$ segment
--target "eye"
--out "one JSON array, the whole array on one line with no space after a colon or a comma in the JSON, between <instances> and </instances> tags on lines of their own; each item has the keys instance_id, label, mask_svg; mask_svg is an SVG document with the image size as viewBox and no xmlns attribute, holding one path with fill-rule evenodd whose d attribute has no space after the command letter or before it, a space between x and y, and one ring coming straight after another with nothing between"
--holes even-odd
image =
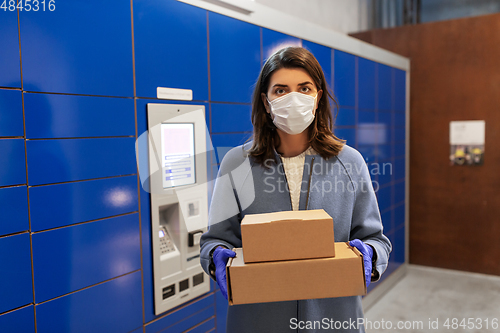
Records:
<instances>
[{"instance_id":1,"label":"eye","mask_svg":"<svg viewBox=\"0 0 500 333\"><path fill-rule=\"evenodd\" d=\"M301 87L300 91L303 93L307 93L311 92L311 88L306 86L302 87Z\"/></svg>"},{"instance_id":2,"label":"eye","mask_svg":"<svg viewBox=\"0 0 500 333\"><path fill-rule=\"evenodd\" d=\"M277 95L281 95L285 93L285 90L281 88L277 88L274 93Z\"/></svg>"}]
</instances>

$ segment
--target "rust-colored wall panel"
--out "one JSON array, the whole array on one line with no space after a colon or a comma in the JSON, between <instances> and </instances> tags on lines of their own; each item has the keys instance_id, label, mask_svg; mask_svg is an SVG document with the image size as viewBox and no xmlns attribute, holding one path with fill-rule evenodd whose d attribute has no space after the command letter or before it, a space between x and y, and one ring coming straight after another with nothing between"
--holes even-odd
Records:
<instances>
[{"instance_id":1,"label":"rust-colored wall panel","mask_svg":"<svg viewBox=\"0 0 500 333\"><path fill-rule=\"evenodd\" d=\"M500 184L500 13L485 16L370 31L351 35L360 39L402 55L411 59L410 96L410 262L415 264L500 275ZM483 166L449 166L449 122L454 120L486 120L485 160Z\"/></svg>"}]
</instances>

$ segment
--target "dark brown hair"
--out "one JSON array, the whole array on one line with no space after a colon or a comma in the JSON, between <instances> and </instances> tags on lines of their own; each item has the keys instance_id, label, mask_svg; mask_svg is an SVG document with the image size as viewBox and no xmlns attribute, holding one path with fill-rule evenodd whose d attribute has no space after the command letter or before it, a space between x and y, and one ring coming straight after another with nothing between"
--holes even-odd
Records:
<instances>
[{"instance_id":1,"label":"dark brown hair","mask_svg":"<svg viewBox=\"0 0 500 333\"><path fill-rule=\"evenodd\" d=\"M263 67L257 80L253 95L251 120L253 125L253 143L248 153L260 164L265 165L265 161L269 159L275 160L274 146L279 144L279 137L275 126L269 113L267 113L261 97L262 92L267 95L270 79L273 73L282 68L302 68L311 76L317 89L323 92L316 111L314 120L308 128L309 143L318 154L325 159L338 155L346 142L338 138L333 133L333 126L334 120L330 108L330 100L334 103L334 108L338 110L338 104L330 91L320 64L310 51L301 47L287 47L277 51L268 58Z\"/></svg>"}]
</instances>

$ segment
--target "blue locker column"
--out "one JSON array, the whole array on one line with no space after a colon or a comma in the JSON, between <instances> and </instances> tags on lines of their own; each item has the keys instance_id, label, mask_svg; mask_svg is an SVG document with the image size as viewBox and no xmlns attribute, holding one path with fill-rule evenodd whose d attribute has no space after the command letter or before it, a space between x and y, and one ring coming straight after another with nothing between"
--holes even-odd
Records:
<instances>
[{"instance_id":1,"label":"blue locker column","mask_svg":"<svg viewBox=\"0 0 500 333\"><path fill-rule=\"evenodd\" d=\"M29 228L28 205L26 179L26 166L22 101L22 94L20 90L0 89L0 155L3 163L0 169L0 311L0 331L5 332L11 331L28 332L33 326L33 308L29 306L33 301L30 236L27 232ZM6 16L6 21L1 21L0 26L12 33L8 27L11 23L17 25L17 14L15 20L11 20L11 13L1 13ZM3 70L4 62L0 66L0 79L12 79L12 72L7 69ZM7 58L13 46L6 41L7 47L0 58L11 63L7 64L13 65L12 60ZM18 58L18 42L14 50ZM0 39L9 39L3 35Z\"/></svg>"},{"instance_id":2,"label":"blue locker column","mask_svg":"<svg viewBox=\"0 0 500 333\"><path fill-rule=\"evenodd\" d=\"M394 131L392 105L393 95L393 68L382 64L377 64L377 77L376 81L377 87L376 91L377 111L377 126L379 135L380 135L377 147L378 153L378 184L380 188L378 195L379 201L379 206L381 210L381 216L384 229L384 233L392 242L394 233L394 207L393 202L394 180L394 160L392 154L394 143ZM392 273L396 267L390 264L382 277L383 280Z\"/></svg>"},{"instance_id":3,"label":"blue locker column","mask_svg":"<svg viewBox=\"0 0 500 333\"><path fill-rule=\"evenodd\" d=\"M392 146L394 142L394 127L392 119L392 87L394 86L393 81L393 69L387 65L377 64L377 126L380 136L378 142L378 146L379 154L378 158L379 162L392 161Z\"/></svg>"},{"instance_id":4,"label":"blue locker column","mask_svg":"<svg viewBox=\"0 0 500 333\"><path fill-rule=\"evenodd\" d=\"M379 188L377 195L379 202L379 207L381 211L382 221L384 228L384 234L390 237L394 230L393 225L394 216L393 207L393 184L394 162L392 156L393 137L392 106L392 91L393 87L392 72L392 68L382 64L377 64L376 87L376 133L378 136L376 141L377 147L377 172L377 180ZM389 269L386 275L390 274Z\"/></svg>"},{"instance_id":5,"label":"blue locker column","mask_svg":"<svg viewBox=\"0 0 500 333\"><path fill-rule=\"evenodd\" d=\"M405 131L406 121L405 117L406 99L406 72L404 71L379 64L378 77L379 92L378 95L378 123L390 129L389 141L390 153L387 159L381 161L381 165L389 164L393 167L389 177L383 176L382 181L382 187L391 189L392 197L389 208L384 208L382 215L384 227L384 232L391 242L393 247L389 260L389 264L387 270L381 279L385 279L405 262L406 229L405 224L405 176ZM390 89L386 89L387 82L391 82ZM386 206L390 203L386 201Z\"/></svg>"},{"instance_id":6,"label":"blue locker column","mask_svg":"<svg viewBox=\"0 0 500 333\"><path fill-rule=\"evenodd\" d=\"M394 91L394 114L395 136L395 153L394 151L395 158L400 158L405 156L405 137L406 115L406 72L402 70L398 69L394 69L394 80L395 84Z\"/></svg>"},{"instance_id":7,"label":"blue locker column","mask_svg":"<svg viewBox=\"0 0 500 333\"><path fill-rule=\"evenodd\" d=\"M354 55L343 52L342 51L334 50L334 92L340 107L350 108L354 109L356 106L356 58Z\"/></svg>"},{"instance_id":8,"label":"blue locker column","mask_svg":"<svg viewBox=\"0 0 500 333\"><path fill-rule=\"evenodd\" d=\"M392 106L393 89L394 85L393 78L393 71L391 67L381 64L377 64L376 87L376 124L379 136L377 141L378 163L378 169L377 178L380 189L377 195L381 212L382 222L384 229L384 233L392 243L394 232L394 211L393 198L394 184L393 180L394 174L394 160L392 154L394 143L394 130ZM396 269L395 265L389 264L386 271L382 276L382 280L386 278Z\"/></svg>"},{"instance_id":9,"label":"blue locker column","mask_svg":"<svg viewBox=\"0 0 500 333\"><path fill-rule=\"evenodd\" d=\"M393 251L391 259L396 267L404 263L405 259L405 198L405 194L406 176L405 172L406 164L406 121L408 121L406 118L406 72L399 69L394 69L394 96L393 100L394 122L394 201L395 199L394 220Z\"/></svg>"},{"instance_id":10,"label":"blue locker column","mask_svg":"<svg viewBox=\"0 0 500 333\"><path fill-rule=\"evenodd\" d=\"M376 96L377 92L376 81L376 77L377 63L371 60L359 57L358 58L358 89L357 93L358 103L358 108L361 110L374 112L376 109Z\"/></svg>"},{"instance_id":11,"label":"blue locker column","mask_svg":"<svg viewBox=\"0 0 500 333\"><path fill-rule=\"evenodd\" d=\"M21 88L21 72L20 65L19 42L19 37L18 20L16 6L10 6L14 3L7 2L5 10L1 9L0 30L0 45L2 46L2 50L0 53L0 87L10 87Z\"/></svg>"},{"instance_id":12,"label":"blue locker column","mask_svg":"<svg viewBox=\"0 0 500 333\"><path fill-rule=\"evenodd\" d=\"M357 103L358 113L356 137L357 147L360 152L368 163L377 162L379 153L377 147L379 140L379 129L376 124L376 74L377 64L373 61L359 57L357 59Z\"/></svg>"},{"instance_id":13,"label":"blue locker column","mask_svg":"<svg viewBox=\"0 0 500 333\"><path fill-rule=\"evenodd\" d=\"M133 2L134 22L134 40L136 75L136 95L142 97L157 97L157 87L163 87L187 89L193 89L193 100L208 101L208 64L207 41L207 11L202 9L173 0L155 1L137 0Z\"/></svg>"},{"instance_id":14,"label":"blue locker column","mask_svg":"<svg viewBox=\"0 0 500 333\"><path fill-rule=\"evenodd\" d=\"M33 302L32 273L31 268L30 237L28 233L22 233L10 236L0 237L0 265L1 269L0 280L0 314L10 310L27 305Z\"/></svg>"},{"instance_id":15,"label":"blue locker column","mask_svg":"<svg viewBox=\"0 0 500 333\"><path fill-rule=\"evenodd\" d=\"M338 50L334 50L333 55L334 68L333 69L333 82L334 94L340 107L335 124L334 134L341 139L346 140L346 144L353 147L356 147L356 123L357 119L356 102L356 56Z\"/></svg>"},{"instance_id":16,"label":"blue locker column","mask_svg":"<svg viewBox=\"0 0 500 333\"><path fill-rule=\"evenodd\" d=\"M254 25L215 13L209 11L210 75L210 101L216 102L251 103L253 87L258 77L261 63L260 28Z\"/></svg>"},{"instance_id":17,"label":"blue locker column","mask_svg":"<svg viewBox=\"0 0 500 333\"><path fill-rule=\"evenodd\" d=\"M251 122L251 106L253 90L261 68L261 28L257 26L218 14L209 12L210 54L210 87L211 91L210 120L210 130L212 142L216 153L212 161L213 165L220 163L225 154L232 148L245 142L253 130Z\"/></svg>"},{"instance_id":18,"label":"blue locker column","mask_svg":"<svg viewBox=\"0 0 500 333\"><path fill-rule=\"evenodd\" d=\"M25 119L32 242L32 260L35 291L36 313L36 324L38 332L49 332L69 330L100 330L104 327L125 331L131 331L142 325L141 268L136 166L134 146L135 138L135 121L134 102L132 98L121 98L35 93L24 92ZM102 95L127 95L126 88L119 92L111 92L107 87L91 92ZM83 81L76 92L88 92ZM50 40L44 40L50 46Z\"/></svg>"},{"instance_id":19,"label":"blue locker column","mask_svg":"<svg viewBox=\"0 0 500 333\"><path fill-rule=\"evenodd\" d=\"M83 2L57 3L55 10L50 11L47 3L45 10L20 11L20 24L24 90L30 91L115 96L133 96L133 81L130 3L125 1L115 3L91 0Z\"/></svg>"},{"instance_id":20,"label":"blue locker column","mask_svg":"<svg viewBox=\"0 0 500 333\"><path fill-rule=\"evenodd\" d=\"M0 224L0 236L14 233L29 230L27 193L26 180L26 168L23 120L22 97L22 92L19 90L0 89L0 156L4 157L2 160L3 163L0 169L0 212L2 212L2 221Z\"/></svg>"}]
</instances>

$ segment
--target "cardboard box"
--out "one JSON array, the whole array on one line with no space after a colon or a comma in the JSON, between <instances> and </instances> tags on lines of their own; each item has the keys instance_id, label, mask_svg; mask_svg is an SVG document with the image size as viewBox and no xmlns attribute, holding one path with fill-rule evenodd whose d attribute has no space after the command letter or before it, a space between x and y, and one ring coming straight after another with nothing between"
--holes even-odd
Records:
<instances>
[{"instance_id":1,"label":"cardboard box","mask_svg":"<svg viewBox=\"0 0 500 333\"><path fill-rule=\"evenodd\" d=\"M356 249L343 242L335 243L336 257L283 261L250 263L246 264L243 259L243 253L241 248L235 248L236 258L230 258L226 267L228 290L228 300L230 305L281 301L365 295L366 289L363 260L361 253Z\"/></svg>"},{"instance_id":2,"label":"cardboard box","mask_svg":"<svg viewBox=\"0 0 500 333\"><path fill-rule=\"evenodd\" d=\"M271 261L331 257L335 256L334 237L334 227L332 217L322 209L314 210L286 211L262 214L246 214L241 223L242 246L244 254L245 263Z\"/></svg>"}]
</instances>

